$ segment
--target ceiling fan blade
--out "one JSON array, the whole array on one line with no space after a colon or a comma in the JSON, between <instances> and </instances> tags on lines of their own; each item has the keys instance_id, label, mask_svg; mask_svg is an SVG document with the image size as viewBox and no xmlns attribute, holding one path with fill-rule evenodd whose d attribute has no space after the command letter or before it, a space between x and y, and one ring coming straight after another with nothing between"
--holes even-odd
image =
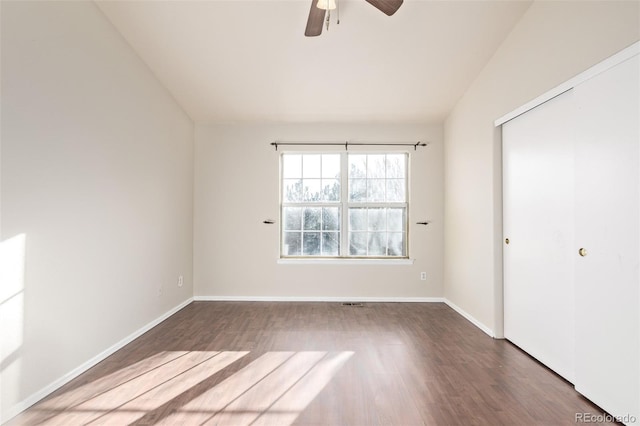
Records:
<instances>
[{"instance_id":1,"label":"ceiling fan blade","mask_svg":"<svg viewBox=\"0 0 640 426\"><path fill-rule=\"evenodd\" d=\"M322 32L324 21L326 11L317 7L318 0L312 0L306 28L305 32L305 36L309 37L312 36L319 36Z\"/></svg>"},{"instance_id":2,"label":"ceiling fan blade","mask_svg":"<svg viewBox=\"0 0 640 426\"><path fill-rule=\"evenodd\" d=\"M369 3L384 13L389 16L393 15L400 7L403 3L403 0L365 0Z\"/></svg>"}]
</instances>

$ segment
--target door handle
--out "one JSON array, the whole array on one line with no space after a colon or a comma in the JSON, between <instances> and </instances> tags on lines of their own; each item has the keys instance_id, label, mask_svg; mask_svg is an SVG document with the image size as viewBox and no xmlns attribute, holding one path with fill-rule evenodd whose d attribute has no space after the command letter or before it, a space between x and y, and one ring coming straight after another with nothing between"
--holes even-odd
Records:
<instances>
[{"instance_id":1,"label":"door handle","mask_svg":"<svg viewBox=\"0 0 640 426\"><path fill-rule=\"evenodd\" d=\"M581 257L585 257L587 254L587 250L584 248L580 248L578 251L578 252Z\"/></svg>"}]
</instances>

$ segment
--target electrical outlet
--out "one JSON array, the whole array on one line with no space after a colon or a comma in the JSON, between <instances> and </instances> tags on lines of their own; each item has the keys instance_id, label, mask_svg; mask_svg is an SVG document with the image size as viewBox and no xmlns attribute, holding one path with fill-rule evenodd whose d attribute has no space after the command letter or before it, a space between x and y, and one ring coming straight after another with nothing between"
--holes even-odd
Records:
<instances>
[{"instance_id":1,"label":"electrical outlet","mask_svg":"<svg viewBox=\"0 0 640 426\"><path fill-rule=\"evenodd\" d=\"M420 279L423 280L427 280L427 273L425 272L421 272L420 275Z\"/></svg>"},{"instance_id":2,"label":"electrical outlet","mask_svg":"<svg viewBox=\"0 0 640 426\"><path fill-rule=\"evenodd\" d=\"M182 287L183 285L183 277L181 274L178 278L177 285L178 283L178 287Z\"/></svg>"}]
</instances>

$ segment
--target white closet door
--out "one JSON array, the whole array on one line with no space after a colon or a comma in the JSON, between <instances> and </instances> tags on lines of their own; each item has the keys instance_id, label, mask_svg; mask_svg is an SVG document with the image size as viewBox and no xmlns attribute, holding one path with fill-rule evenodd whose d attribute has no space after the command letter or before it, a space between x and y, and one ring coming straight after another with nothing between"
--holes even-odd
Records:
<instances>
[{"instance_id":1,"label":"white closet door","mask_svg":"<svg viewBox=\"0 0 640 426\"><path fill-rule=\"evenodd\" d=\"M639 173L640 109L640 73L637 56L575 87L574 94L581 117L576 136L576 246L574 250L576 281L576 389L614 416L634 415L640 424L640 356L639 293L640 177ZM584 257L579 256L578 251L581 247L587 249Z\"/></svg>"},{"instance_id":2,"label":"white closet door","mask_svg":"<svg viewBox=\"0 0 640 426\"><path fill-rule=\"evenodd\" d=\"M504 244L504 336L572 383L574 377L574 314L573 239L574 235L573 134L573 93L569 91L519 116L503 125L503 214L504 238L510 241Z\"/></svg>"}]
</instances>

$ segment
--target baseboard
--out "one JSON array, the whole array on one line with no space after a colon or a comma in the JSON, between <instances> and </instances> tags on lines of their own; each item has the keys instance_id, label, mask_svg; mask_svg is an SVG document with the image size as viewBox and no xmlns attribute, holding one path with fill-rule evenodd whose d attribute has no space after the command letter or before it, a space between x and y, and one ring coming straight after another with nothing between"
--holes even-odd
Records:
<instances>
[{"instance_id":1,"label":"baseboard","mask_svg":"<svg viewBox=\"0 0 640 426\"><path fill-rule=\"evenodd\" d=\"M193 298L189 298L165 313L110 347L79 366L25 399L6 410L3 410L0 414L0 424L3 424L75 378L111 355L174 314L185 307L193 301Z\"/></svg>"},{"instance_id":2,"label":"baseboard","mask_svg":"<svg viewBox=\"0 0 640 426\"><path fill-rule=\"evenodd\" d=\"M482 331L494 339L496 337L492 329L483 324L471 315L455 304L449 300L443 297L443 302L474 325Z\"/></svg>"},{"instance_id":3,"label":"baseboard","mask_svg":"<svg viewBox=\"0 0 640 426\"><path fill-rule=\"evenodd\" d=\"M381 303L387 302L410 303L441 303L445 301L442 297L362 297L356 296L352 297L344 296L256 296L195 296L193 301L245 301L284 302L358 302Z\"/></svg>"}]
</instances>

